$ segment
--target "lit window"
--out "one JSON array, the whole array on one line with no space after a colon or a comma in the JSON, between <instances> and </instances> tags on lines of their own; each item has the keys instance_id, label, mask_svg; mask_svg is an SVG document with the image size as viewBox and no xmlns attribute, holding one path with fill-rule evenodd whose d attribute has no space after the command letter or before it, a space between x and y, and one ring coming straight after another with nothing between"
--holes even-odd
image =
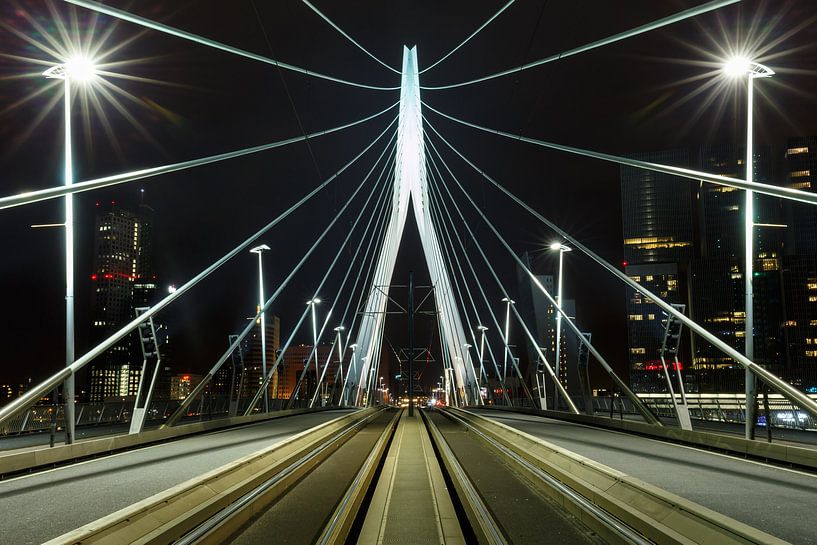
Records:
<instances>
[{"instance_id":1,"label":"lit window","mask_svg":"<svg viewBox=\"0 0 817 545\"><path fill-rule=\"evenodd\" d=\"M641 347L633 347L635 348L630 348L630 353L633 354L645 354L646 352L645 348Z\"/></svg>"},{"instance_id":2,"label":"lit window","mask_svg":"<svg viewBox=\"0 0 817 545\"><path fill-rule=\"evenodd\" d=\"M643 315L641 314L630 314L629 316L629 320L634 321L639 321L643 320Z\"/></svg>"},{"instance_id":3,"label":"lit window","mask_svg":"<svg viewBox=\"0 0 817 545\"><path fill-rule=\"evenodd\" d=\"M651 321L654 321L655 319L655 315L651 313L647 315L647 319Z\"/></svg>"},{"instance_id":4,"label":"lit window","mask_svg":"<svg viewBox=\"0 0 817 545\"><path fill-rule=\"evenodd\" d=\"M787 151L787 155L794 155L799 154L808 153L809 149L808 147L796 147L794 148L789 148Z\"/></svg>"},{"instance_id":5,"label":"lit window","mask_svg":"<svg viewBox=\"0 0 817 545\"><path fill-rule=\"evenodd\" d=\"M790 177L794 178L799 177L805 177L810 176L810 170L806 169L807 170L794 171L790 173Z\"/></svg>"}]
</instances>

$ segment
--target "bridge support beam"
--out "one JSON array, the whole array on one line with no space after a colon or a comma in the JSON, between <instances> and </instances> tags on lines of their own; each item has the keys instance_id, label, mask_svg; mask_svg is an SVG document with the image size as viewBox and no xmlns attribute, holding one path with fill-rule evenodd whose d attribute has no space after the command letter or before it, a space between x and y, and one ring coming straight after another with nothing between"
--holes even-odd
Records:
<instances>
[{"instance_id":1,"label":"bridge support beam","mask_svg":"<svg viewBox=\"0 0 817 545\"><path fill-rule=\"evenodd\" d=\"M463 404L476 403L479 398L478 382L473 370L466 365L467 355L464 348L467 342L462 320L455 302L451 281L445 268L438 235L432 222L426 175L425 150L423 135L417 48L404 48L396 164L391 214L384 243L379 256L373 282L364 309L356 341L359 358L363 363L359 370L351 366L345 394L348 399L355 399L353 392L368 384L380 353L388 298L388 287L393 274L397 254L411 203L434 290L437 315L441 325L442 343L450 361L443 364L452 368L457 396Z\"/></svg>"}]
</instances>

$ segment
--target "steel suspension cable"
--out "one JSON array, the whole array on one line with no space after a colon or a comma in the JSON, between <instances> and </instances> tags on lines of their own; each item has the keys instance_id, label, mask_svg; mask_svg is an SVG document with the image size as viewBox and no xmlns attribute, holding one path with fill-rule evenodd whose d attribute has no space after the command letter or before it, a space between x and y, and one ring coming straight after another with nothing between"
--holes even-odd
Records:
<instances>
[{"instance_id":1,"label":"steel suspension cable","mask_svg":"<svg viewBox=\"0 0 817 545\"><path fill-rule=\"evenodd\" d=\"M350 36L324 14L308 0L302 0L302 2L337 31L354 45L375 61L386 68L395 73L401 74L401 71L394 68L378 58Z\"/></svg>"},{"instance_id":2,"label":"steel suspension cable","mask_svg":"<svg viewBox=\"0 0 817 545\"><path fill-rule=\"evenodd\" d=\"M309 70L276 60L185 31L118 9L88 0L63 0L66 2L154 30L239 56L310 76L359 88L382 91L389 91L400 90L399 86L387 87L364 84L351 81Z\"/></svg>"},{"instance_id":3,"label":"steel suspension cable","mask_svg":"<svg viewBox=\"0 0 817 545\"><path fill-rule=\"evenodd\" d=\"M133 331L141 324L155 315L248 247L258 238L275 226L326 187L374 146L398 119L396 117L380 134L357 155L326 180L307 194L281 214L226 254L181 286L173 293L169 294L138 317L132 320L71 364L65 367L0 410L0 426L19 413L34 404L44 395L91 361L103 353Z\"/></svg>"},{"instance_id":4,"label":"steel suspension cable","mask_svg":"<svg viewBox=\"0 0 817 545\"><path fill-rule=\"evenodd\" d=\"M694 170L638 160L554 143L527 137L489 128L459 119L439 111L423 102L424 106L435 113L449 120L486 132L551 149L602 160L632 167L715 184L753 191L781 198L813 204L817 204L817 194L811 193L805 191L756 182L750 182L743 179L727 177Z\"/></svg>"},{"instance_id":5,"label":"steel suspension cable","mask_svg":"<svg viewBox=\"0 0 817 545\"><path fill-rule=\"evenodd\" d=\"M377 184L381 182L384 174L390 162L386 161L383 166L365 203L346 236L330 266L332 270L337 263L344 248L349 241L363 214L364 210L374 195ZM299 390L302 382L308 370L308 363L314 355L316 366L316 379L319 366L318 347L315 343L308 358L303 371L292 392L287 407L290 409ZM326 315L325 319L320 331L317 336L317 341L322 337L337 304L337 299L336 297ZM347 269L338 291L338 298L345 286L352 269L350 265ZM317 297L325 284L326 277L315 290L313 298ZM387 184L383 184L383 188L376 201L387 194L386 189L390 186ZM372 168L366 175L365 180L369 178L379 162L383 155L378 160ZM367 230L374 215L370 214L367 226ZM393 152L396 146L391 146ZM396 134L392 138L396 138Z\"/></svg>"},{"instance_id":6,"label":"steel suspension cable","mask_svg":"<svg viewBox=\"0 0 817 545\"><path fill-rule=\"evenodd\" d=\"M261 314L264 314L300 270L317 248L366 184L377 163L390 146L387 144L374 166L350 196L346 202L294 268L282 282L271 296L265 302L263 307L259 308L254 319L250 321L247 325L199 383L183 401L177 409L167 420L164 426L171 426L181 417L197 395L201 393L209 382L215 375L224 363L235 351L243 340L255 326L256 320L260 318ZM397 133L392 135L393 140Z\"/></svg>"},{"instance_id":7,"label":"steel suspension cable","mask_svg":"<svg viewBox=\"0 0 817 545\"><path fill-rule=\"evenodd\" d=\"M285 357L287 351L308 315L310 310L307 306L296 324L293 328L291 333L280 352L266 378L257 390L245 411L245 415L251 414L262 397L264 391L268 386L273 374L280 365ZM319 292L334 268L337 258L336 258L329 267L315 292L312 297L312 299L318 296ZM357 251L352 259L352 264L356 260ZM379 178L375 183L375 188L380 182ZM339 246L339 252L343 249L344 245Z\"/></svg>"},{"instance_id":8,"label":"steel suspension cable","mask_svg":"<svg viewBox=\"0 0 817 545\"><path fill-rule=\"evenodd\" d=\"M557 311L567 319L568 325L576 335L580 342L584 342L608 374L617 385L630 399L648 423L656 425L661 425L658 419L617 375L598 350L589 342L585 340L577 326L567 315L561 306L557 304L555 300L536 277L522 261L488 218L466 191L464 187L448 166L432 143L432 147L438 155L459 189L465 194L467 200L512 257L518 266L522 268ZM554 372L550 368L549 364L545 361L546 366L557 385L561 384ZM540 358L545 355L537 348ZM518 311L514 308L516 315L520 318ZM453 195L449 194L453 201ZM571 405L573 401L568 401Z\"/></svg>"},{"instance_id":9,"label":"steel suspension cable","mask_svg":"<svg viewBox=\"0 0 817 545\"><path fill-rule=\"evenodd\" d=\"M379 255L379 250L385 242L385 236L389 221L389 217L386 212L390 209L387 201L382 220L380 224L378 233L374 238L370 240L363 261L368 263L361 288L355 308L357 309L362 308L364 296L370 292L366 289L370 284L369 280L373 280L373 276L374 266L377 260L375 256ZM354 356L347 370L346 375L343 379L343 383L341 392L340 403L343 406L347 400L347 387L348 379L353 367L357 373L356 363ZM344 347L344 358L346 350L350 350L349 342L352 337L359 313L357 311L353 313L352 322L347 333L346 344ZM394 176L393 172L389 183L393 183ZM357 285L356 284L351 292L356 293ZM373 240L378 242L372 246ZM368 253L373 250L370 257Z\"/></svg>"},{"instance_id":10,"label":"steel suspension cable","mask_svg":"<svg viewBox=\"0 0 817 545\"><path fill-rule=\"evenodd\" d=\"M441 192L439 188L440 185L446 189L460 217L461 221L465 226L474 241L476 246L483 258L504 297L510 300L510 296L499 279L483 251L477 239L471 230L457 204L453 199L445 184L430 183L429 186L432 190L437 190L439 198L437 200L438 206L445 210L447 215L453 226L453 220ZM504 338L505 352L511 360L512 370L516 371L526 395L533 404L533 397L510 349L509 340ZM514 312L515 316L520 323L524 331L549 370L555 380L555 375L549 366L534 337L518 312L514 305L510 305ZM429 153L429 157L440 179L442 179L442 175L433 156ZM492 315L497 331L501 331L499 324L492 312ZM470 258L462 245L463 254L470 263ZM436 152L431 141L427 139L426 140ZM487 297L485 297L486 305L489 305ZM557 387L562 387L556 379ZM438 155L441 161L445 165L442 157ZM446 165L449 174L453 175Z\"/></svg>"},{"instance_id":11,"label":"steel suspension cable","mask_svg":"<svg viewBox=\"0 0 817 545\"><path fill-rule=\"evenodd\" d=\"M513 68L478 78L454 84L438 86L421 86L421 90L445 90L457 88L487 81L553 62L608 45L663 27L739 2L741 0L716 0L677 13L672 15L596 41Z\"/></svg>"},{"instance_id":12,"label":"steel suspension cable","mask_svg":"<svg viewBox=\"0 0 817 545\"><path fill-rule=\"evenodd\" d=\"M817 404L806 395L746 357L665 301L615 267L565 231L536 211L478 167L460 152L429 124L429 126L446 145L465 162L490 183L536 218L597 263L628 286L656 303L663 310L676 318L689 328L759 377L779 393L817 418ZM569 324L570 319L559 309ZM586 342L588 348L593 346ZM578 330L573 331L578 334Z\"/></svg>"},{"instance_id":13,"label":"steel suspension cable","mask_svg":"<svg viewBox=\"0 0 817 545\"><path fill-rule=\"evenodd\" d=\"M443 225L441 220L435 221L438 216L429 201L428 205L429 217L436 233L439 249L438 257L440 274L446 274L455 291L460 304L458 309L455 299L451 301L452 309L448 310L450 314L449 321L453 321L453 317L461 309L473 343L471 347L477 346L474 330L474 324L471 323L470 316L466 307L458 279L454 271L454 265L442 234L442 229L447 227ZM483 403L482 397L479 390L481 375L477 375L471 356L471 351L463 345L463 355L468 361L463 361L463 366L469 365L475 380L474 394L479 404ZM431 168L426 168L427 177L432 178ZM479 320L475 310L475 319Z\"/></svg>"},{"instance_id":14,"label":"steel suspension cable","mask_svg":"<svg viewBox=\"0 0 817 545\"><path fill-rule=\"evenodd\" d=\"M579 412L548 362L532 333L525 323L515 306L511 304L510 307L514 315L548 371L554 383L564 397L572 413L578 414ZM456 201L446 185L441 185L445 190L459 217L474 242L474 244L504 297L510 299L509 295L483 250L481 244L469 225ZM527 394L532 402L532 396L518 367L515 360L511 354L511 362L519 377L522 384L525 388ZM443 193L436 183L429 186L439 193L442 206L448 208L442 197ZM440 156L441 162L445 163ZM506 348L508 343L506 339Z\"/></svg>"},{"instance_id":15,"label":"steel suspension cable","mask_svg":"<svg viewBox=\"0 0 817 545\"><path fill-rule=\"evenodd\" d=\"M471 292L468 288L468 283L448 227L448 223L444 221L440 207L437 203L436 195L430 194L431 202L436 205L432 210L437 218L438 225L442 225L444 234L450 248L449 261L452 256L456 264L459 275L462 280L463 289L468 296L475 317L479 325L482 325L476 303ZM484 297L488 312L491 316L497 330L499 331L498 322L480 286L480 290ZM489 351L489 354L493 363L497 377L501 379L497 361L493 353ZM473 328L471 331L472 338L475 348L478 344ZM472 266L471 270L478 286L480 282ZM482 358L480 358L480 362L481 372L484 373ZM457 236L460 234L454 231ZM448 221L451 222L450 216ZM461 302L462 298L460 294Z\"/></svg>"},{"instance_id":16,"label":"steel suspension cable","mask_svg":"<svg viewBox=\"0 0 817 545\"><path fill-rule=\"evenodd\" d=\"M373 212L370 216L345 275L338 292L338 299L342 291L352 270L352 266L356 260L369 231L369 227L377 223L373 224L375 216L380 217L384 216L387 209L388 195L386 189L392 187L388 182L384 185L380 197L378 197L379 202L373 207ZM317 382L315 392L310 402L310 409L314 406L321 386L325 377L326 372L337 342L341 338L341 346L339 349L339 370L341 366L343 356L342 343L342 339L339 332L334 338L328 355L324 364L320 377ZM355 282L349 293L344 311L341 317L340 323L341 327L345 322L348 314L348 310L356 289L357 284L360 278L362 269L359 269ZM384 165L376 184L380 182L385 172L388 165ZM327 315L327 322L335 307L336 299Z\"/></svg>"},{"instance_id":17,"label":"steel suspension cable","mask_svg":"<svg viewBox=\"0 0 817 545\"><path fill-rule=\"evenodd\" d=\"M333 128L276 142L191 160L114 175L75 183L70 186L63 185L46 189L32 191L0 198L0 210L56 198L69 194L93 190L168 173L174 172L260 152L340 131L366 122L376 118L397 106L399 102L379 112L356 121Z\"/></svg>"},{"instance_id":18,"label":"steel suspension cable","mask_svg":"<svg viewBox=\"0 0 817 545\"><path fill-rule=\"evenodd\" d=\"M420 71L417 75L421 75L427 71L432 69L447 59L478 34L515 2L515 0L510 0L505 4L486 21L466 38L458 45L434 63Z\"/></svg>"}]
</instances>

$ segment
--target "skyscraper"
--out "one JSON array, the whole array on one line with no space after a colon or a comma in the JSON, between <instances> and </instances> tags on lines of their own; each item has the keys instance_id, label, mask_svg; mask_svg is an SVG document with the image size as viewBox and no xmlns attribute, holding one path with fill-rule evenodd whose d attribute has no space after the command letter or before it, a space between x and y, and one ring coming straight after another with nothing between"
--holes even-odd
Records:
<instances>
[{"instance_id":1,"label":"skyscraper","mask_svg":"<svg viewBox=\"0 0 817 545\"><path fill-rule=\"evenodd\" d=\"M728 187L702 183L700 190L701 257L693 263L690 285L692 318L741 353L745 348L745 311L744 278L745 230L744 224L745 192ZM754 315L754 361L773 369L778 368L784 357L784 345L781 327L783 317L781 273L784 232L782 228L782 208L780 200L755 193L753 240L754 263L753 267ZM744 374L741 367L705 340L695 337L693 364L698 373L701 391L743 391ZM741 178L745 172L745 150L734 144L700 147L698 167L704 171L729 177ZM768 184L773 172L769 146L756 146L752 168L755 181Z\"/></svg>"},{"instance_id":2,"label":"skyscraper","mask_svg":"<svg viewBox=\"0 0 817 545\"><path fill-rule=\"evenodd\" d=\"M688 305L686 276L689 263L694 256L694 213L692 183L682 178L631 167L621 167L622 204L625 274L669 303ZM627 287L626 296L630 381L634 390L647 392L662 391L666 388L660 364L659 353L663 336L665 316L655 303L634 290ZM631 155L634 159L689 168L689 153L685 150L669 150Z\"/></svg>"},{"instance_id":3,"label":"skyscraper","mask_svg":"<svg viewBox=\"0 0 817 545\"><path fill-rule=\"evenodd\" d=\"M817 136L788 138L785 156L785 185L789 188L812 192L817 192ZM787 242L788 252L800 255L817 255L817 208L811 205L789 201L786 205L787 222L789 226Z\"/></svg>"},{"instance_id":4,"label":"skyscraper","mask_svg":"<svg viewBox=\"0 0 817 545\"><path fill-rule=\"evenodd\" d=\"M97 343L108 337L135 317L134 309L139 306L147 306L156 295L156 275L153 269L151 225L152 221L152 209L143 204L135 214L111 202L110 206L97 204L98 212L95 228L95 252L93 272L90 277L93 284L92 297L93 301L92 342ZM142 355L135 333L128 336L95 360L92 365L90 376L90 401L101 401L109 397L119 397L136 395L141 371Z\"/></svg>"},{"instance_id":5,"label":"skyscraper","mask_svg":"<svg viewBox=\"0 0 817 545\"><path fill-rule=\"evenodd\" d=\"M657 263L679 263L689 261L693 254L693 219L691 182L683 178L636 168L623 166L621 172L622 211L625 261L634 264ZM687 150L671 150L630 155L632 159L682 167L689 167L689 156Z\"/></svg>"}]
</instances>

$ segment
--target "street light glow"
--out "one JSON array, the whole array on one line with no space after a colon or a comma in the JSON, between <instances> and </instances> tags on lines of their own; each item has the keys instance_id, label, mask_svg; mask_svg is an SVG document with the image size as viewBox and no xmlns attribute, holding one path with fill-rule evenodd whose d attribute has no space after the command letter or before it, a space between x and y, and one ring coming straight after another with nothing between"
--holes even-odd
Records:
<instances>
[{"instance_id":1,"label":"street light glow","mask_svg":"<svg viewBox=\"0 0 817 545\"><path fill-rule=\"evenodd\" d=\"M79 83L84 83L92 81L97 77L97 67L93 60L87 57L77 55L70 58L63 63L51 67L42 74L47 78L69 80Z\"/></svg>"},{"instance_id":2,"label":"street light glow","mask_svg":"<svg viewBox=\"0 0 817 545\"><path fill-rule=\"evenodd\" d=\"M96 66L93 60L89 58L81 56L76 56L71 58L65 63L67 75L73 80L80 82L85 82L93 80L97 74Z\"/></svg>"},{"instance_id":3,"label":"street light glow","mask_svg":"<svg viewBox=\"0 0 817 545\"><path fill-rule=\"evenodd\" d=\"M735 78L745 76L750 71L752 62L746 57L741 55L737 55L727 60L723 67L724 74Z\"/></svg>"},{"instance_id":4,"label":"street light glow","mask_svg":"<svg viewBox=\"0 0 817 545\"><path fill-rule=\"evenodd\" d=\"M729 58L723 65L723 72L729 77L735 79L745 77L752 79L757 78L767 78L772 76L776 73L767 66L758 63L751 60L745 56L740 55Z\"/></svg>"}]
</instances>

